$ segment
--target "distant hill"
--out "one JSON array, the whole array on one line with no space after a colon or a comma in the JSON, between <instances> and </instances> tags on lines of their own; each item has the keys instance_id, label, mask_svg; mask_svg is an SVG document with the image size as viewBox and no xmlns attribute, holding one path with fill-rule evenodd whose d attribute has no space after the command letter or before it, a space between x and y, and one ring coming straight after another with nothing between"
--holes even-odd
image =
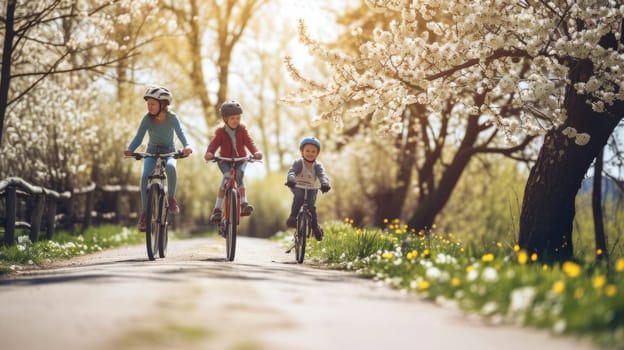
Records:
<instances>
[{"instance_id":1,"label":"distant hill","mask_svg":"<svg viewBox=\"0 0 624 350\"><path fill-rule=\"evenodd\" d=\"M611 199L617 201L624 199L624 194L618 185L616 181L611 178L603 177L602 180L602 194L603 200ZM592 189L594 177L593 176L584 180L582 183L578 193L579 195L588 194L592 194Z\"/></svg>"}]
</instances>

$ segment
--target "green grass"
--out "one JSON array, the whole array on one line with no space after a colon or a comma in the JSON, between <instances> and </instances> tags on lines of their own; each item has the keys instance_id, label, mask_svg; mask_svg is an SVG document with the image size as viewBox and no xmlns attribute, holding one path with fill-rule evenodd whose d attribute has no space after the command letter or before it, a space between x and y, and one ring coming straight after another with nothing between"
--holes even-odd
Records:
<instances>
[{"instance_id":1,"label":"green grass","mask_svg":"<svg viewBox=\"0 0 624 350\"><path fill-rule=\"evenodd\" d=\"M0 274L5 274L14 271L19 265L40 265L55 259L63 259L91 253L114 247L144 242L144 234L132 229L111 225L88 228L82 235L72 235L66 232L58 232L54 237L54 241L40 241L33 243L29 240L28 235L18 235L16 245L0 247Z\"/></svg>"},{"instance_id":2,"label":"green grass","mask_svg":"<svg viewBox=\"0 0 624 350\"><path fill-rule=\"evenodd\" d=\"M495 242L489 245L474 245L464 244L451 234L436 233L435 228L429 233L415 232L395 221L388 224L386 229L361 229L352 227L348 221L340 223L329 223L324 226L325 238L321 243L311 240L306 253L306 261L316 261L334 268L352 270L398 289L404 290L440 304L452 305L481 316L486 321L493 323L507 323L545 328L557 334L588 336L601 346L615 347L624 342L624 258L619 258L610 264L595 265L593 259L583 262L569 262L559 265L544 265L538 262L538 257L528 255L511 244Z\"/></svg>"}]
</instances>

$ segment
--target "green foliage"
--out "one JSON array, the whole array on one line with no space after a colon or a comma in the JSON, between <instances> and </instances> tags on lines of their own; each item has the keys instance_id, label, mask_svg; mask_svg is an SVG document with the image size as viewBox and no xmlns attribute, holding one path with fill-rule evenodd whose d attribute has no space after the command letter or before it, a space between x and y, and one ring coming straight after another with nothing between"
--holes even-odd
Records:
<instances>
[{"instance_id":1,"label":"green foliage","mask_svg":"<svg viewBox=\"0 0 624 350\"><path fill-rule=\"evenodd\" d=\"M240 233L254 237L267 237L271 236L278 231L285 228L285 223L290 211L293 196L289 189L284 185L286 173L273 173L261 179L250 179L246 180L247 188L247 196L249 201L254 207L253 215L241 220ZM260 166L255 164L251 166Z\"/></svg>"},{"instance_id":2,"label":"green foliage","mask_svg":"<svg viewBox=\"0 0 624 350\"><path fill-rule=\"evenodd\" d=\"M516 242L520 210L528 172L519 166L517 162L501 157L489 157L481 162L472 162L463 174L448 203L438 217L436 223L438 227L446 232L455 232L464 239L485 244L502 240L512 245Z\"/></svg>"},{"instance_id":3,"label":"green foliage","mask_svg":"<svg viewBox=\"0 0 624 350\"><path fill-rule=\"evenodd\" d=\"M63 231L56 234L53 241L40 241L33 243L29 240L27 235L18 236L16 245L0 247L0 273L4 273L12 271L15 265L40 265L53 259L68 258L100 251L109 248L129 244L137 244L145 241L144 235L140 232L123 227L115 226L100 226L87 229L83 234L76 236Z\"/></svg>"},{"instance_id":4,"label":"green foliage","mask_svg":"<svg viewBox=\"0 0 624 350\"><path fill-rule=\"evenodd\" d=\"M445 232L456 233L457 238L466 243L466 249L474 249L481 251L497 244L512 247L516 242L521 205L528 172L514 161L503 158L488 158L489 166L484 166L485 163L472 163L460 180L447 205L438 217L437 227ZM577 196L576 214L573 228L574 248L576 256L593 256L595 252L594 225L591 204L591 192ZM610 256L614 259L624 256L624 204L616 202L609 196L603 205L605 229Z\"/></svg>"},{"instance_id":5,"label":"green foliage","mask_svg":"<svg viewBox=\"0 0 624 350\"><path fill-rule=\"evenodd\" d=\"M372 229L359 229L354 232L352 227L349 223L331 222L323 226L325 232L332 232L324 238L323 245L311 239L308 250L311 256L319 257L323 261L330 264L336 264L342 261L357 261L373 254L378 251L389 248L389 243L379 234L378 230Z\"/></svg>"},{"instance_id":6,"label":"green foliage","mask_svg":"<svg viewBox=\"0 0 624 350\"><path fill-rule=\"evenodd\" d=\"M583 194L577 196L576 203L576 214L574 222L573 231L574 245L576 254L587 255L594 255L596 250L595 245L593 215L591 205L591 192ZM624 257L624 203L615 201L613 197L608 197L603 204L603 220L609 255L614 258Z\"/></svg>"},{"instance_id":7,"label":"green foliage","mask_svg":"<svg viewBox=\"0 0 624 350\"><path fill-rule=\"evenodd\" d=\"M497 242L486 247L478 244L469 247L457 241L453 234L440 234L435 230L417 233L395 221L390 223L386 229L365 230L353 227L346 223L325 224L325 239L320 243L312 242L307 252L309 260L318 260L331 266L355 271L392 287L416 294L440 304L457 306L494 324L509 323L547 328L554 333L590 336L601 346L615 347L624 340L624 258L617 259L610 265L596 265L590 262L566 262L560 265L541 265L537 262L537 256L529 256L516 246L512 247Z\"/></svg>"}]
</instances>

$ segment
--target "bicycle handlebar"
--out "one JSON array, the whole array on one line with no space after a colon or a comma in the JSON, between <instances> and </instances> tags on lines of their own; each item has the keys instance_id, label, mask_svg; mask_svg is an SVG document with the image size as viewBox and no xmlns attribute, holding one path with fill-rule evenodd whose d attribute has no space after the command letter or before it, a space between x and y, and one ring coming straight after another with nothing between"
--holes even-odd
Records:
<instances>
[{"instance_id":1,"label":"bicycle handlebar","mask_svg":"<svg viewBox=\"0 0 624 350\"><path fill-rule=\"evenodd\" d=\"M261 161L263 160L257 159L251 155L243 157L224 157L215 155L210 161L211 162L216 162L220 160L222 161L235 162L245 161L248 162L263 162Z\"/></svg>"},{"instance_id":2,"label":"bicycle handlebar","mask_svg":"<svg viewBox=\"0 0 624 350\"><path fill-rule=\"evenodd\" d=\"M188 157L188 155L185 155L182 150L177 150L177 151L166 153L156 153L138 152L134 152L129 156L125 156L128 157L132 157L138 160L151 157L162 158L167 158L172 157L176 159L178 159Z\"/></svg>"}]
</instances>

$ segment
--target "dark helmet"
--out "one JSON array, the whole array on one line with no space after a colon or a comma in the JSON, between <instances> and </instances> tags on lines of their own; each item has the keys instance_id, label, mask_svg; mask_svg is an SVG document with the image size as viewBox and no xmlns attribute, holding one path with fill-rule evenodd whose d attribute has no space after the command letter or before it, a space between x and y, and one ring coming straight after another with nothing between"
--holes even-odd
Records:
<instances>
[{"instance_id":1,"label":"dark helmet","mask_svg":"<svg viewBox=\"0 0 624 350\"><path fill-rule=\"evenodd\" d=\"M227 117L234 115L239 115L243 113L242 107L241 107L240 103L234 100L229 100L231 101L226 101L221 105L219 110L222 117L226 118Z\"/></svg>"},{"instance_id":2,"label":"dark helmet","mask_svg":"<svg viewBox=\"0 0 624 350\"><path fill-rule=\"evenodd\" d=\"M172 95L168 88L163 87L153 86L149 88L148 88L145 93L143 98L146 100L149 98L153 98L157 100L162 102L166 102L167 105L171 103L172 99Z\"/></svg>"},{"instance_id":3,"label":"dark helmet","mask_svg":"<svg viewBox=\"0 0 624 350\"><path fill-rule=\"evenodd\" d=\"M302 139L300 143L300 150L302 150L304 145L306 144L310 144L315 145L318 149L319 153L321 149L321 144L319 140L317 138L313 137L306 137Z\"/></svg>"}]
</instances>

